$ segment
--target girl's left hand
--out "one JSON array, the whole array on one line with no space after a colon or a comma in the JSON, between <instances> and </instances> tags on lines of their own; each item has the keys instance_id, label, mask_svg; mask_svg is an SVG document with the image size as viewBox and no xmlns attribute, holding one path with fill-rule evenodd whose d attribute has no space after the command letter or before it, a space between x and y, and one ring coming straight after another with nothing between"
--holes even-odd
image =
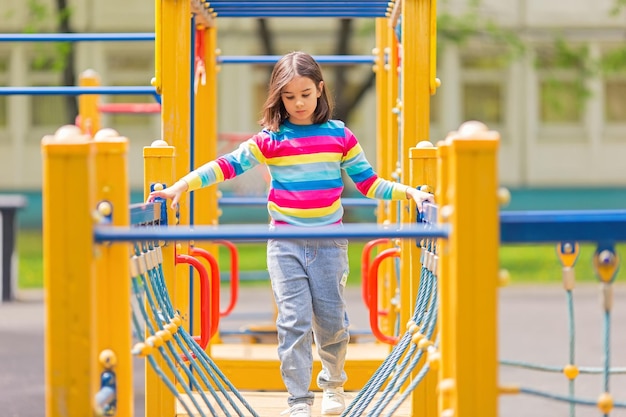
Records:
<instances>
[{"instance_id":1,"label":"girl's left hand","mask_svg":"<svg viewBox=\"0 0 626 417\"><path fill-rule=\"evenodd\" d=\"M426 202L434 203L434 195L430 193L425 192L412 187L407 187L406 193L408 198L412 198L415 202L419 211L421 212L423 208L423 203Z\"/></svg>"}]
</instances>

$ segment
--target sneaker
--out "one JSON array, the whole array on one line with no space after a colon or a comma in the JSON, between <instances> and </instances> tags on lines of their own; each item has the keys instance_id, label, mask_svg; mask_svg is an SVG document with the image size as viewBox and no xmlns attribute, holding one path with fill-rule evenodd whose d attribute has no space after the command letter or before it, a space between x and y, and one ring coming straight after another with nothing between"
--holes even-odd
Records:
<instances>
[{"instance_id":1,"label":"sneaker","mask_svg":"<svg viewBox=\"0 0 626 417\"><path fill-rule=\"evenodd\" d=\"M323 393L322 402L321 406L322 414L328 414L337 415L342 413L345 409L345 395L342 387L337 387L335 388L328 388L324 389Z\"/></svg>"},{"instance_id":2,"label":"sneaker","mask_svg":"<svg viewBox=\"0 0 626 417\"><path fill-rule=\"evenodd\" d=\"M287 414L291 417L311 417L311 407L309 404L300 402L293 405L288 409L282 412L281 415Z\"/></svg>"}]
</instances>

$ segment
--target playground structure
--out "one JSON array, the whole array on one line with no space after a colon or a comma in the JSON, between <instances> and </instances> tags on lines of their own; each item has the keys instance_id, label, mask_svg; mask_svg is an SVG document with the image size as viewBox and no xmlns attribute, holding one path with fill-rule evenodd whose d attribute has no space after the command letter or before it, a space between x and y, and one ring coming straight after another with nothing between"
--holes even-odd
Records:
<instances>
[{"instance_id":1,"label":"playground structure","mask_svg":"<svg viewBox=\"0 0 626 417\"><path fill-rule=\"evenodd\" d=\"M434 76L434 1L406 1L395 4L387 17L378 17L376 55L380 172L385 177L397 176L402 182L428 185L435 191L438 208L428 227L415 227L418 217L408 202L378 204L379 226L346 227L345 236L357 239L392 238L381 242L389 257L399 257L398 287L370 282L363 286L367 299L377 292L384 310L394 309L390 301L399 290L398 314L381 318L381 336L396 334L381 358L349 361L347 368L354 390L363 388L346 415L361 415L382 386L370 385L368 378L382 364L400 365L398 346L428 353L414 356L423 372L408 374L407 379L418 382L408 391L410 415L497 416L497 392L508 390L498 386L496 324L498 272L498 242L540 239L568 242L623 239L623 213L613 213L613 229L598 228L598 221L578 219L576 233L561 222L546 233L547 218L503 222L498 217L497 172L496 156L499 136L478 124L466 124L435 147L428 141L428 98L439 84ZM94 403L113 405L116 415L131 415L132 379L130 372L131 333L127 270L136 278L162 268L162 281L177 310L182 311L188 334L196 336L233 388L256 390L271 389L278 381L276 361L220 359L217 332L207 337L205 330L216 331L217 313L200 312L203 291L179 283L195 281L194 274L175 266L180 255L191 255L196 251L214 252L217 239L266 239L262 228L213 228L218 222L218 199L214 188L190 196L177 213L160 205L144 206L147 216L138 221L129 207L125 161L126 138L91 136L85 124L82 133L67 128L42 141L45 169L44 199L48 314L47 352L48 416L58 416L63 408L80 415L93 413ZM146 194L152 186L170 184L196 164L215 157L215 76L217 69L215 11L221 16L218 2L214 11L191 4L195 16L190 23L188 5L163 3L156 13L161 24L156 32L157 69L154 86L161 98L164 140L144 149ZM191 414L175 410L182 384L169 391L163 384L163 374L149 370L146 389L146 415ZM190 46L195 35L184 38L184 27L204 31L206 81L193 95L192 60L173 59L180 47L174 39ZM167 242L159 248L163 257L145 269L134 269L127 242ZM411 307L424 296L425 283L438 286L438 298L427 298L420 312L438 320L439 330L429 326L396 331L412 320ZM618 262L611 245L604 244L597 262L607 288L614 278ZM170 319L177 328L149 330L143 346L163 342L154 337L160 331L184 334L174 316ZM598 404L604 413L624 404L613 402L608 389ZM401 61L395 26L389 24L402 7ZM179 227L128 228L159 220ZM203 148L195 148L194 137L210 138ZM320 12L331 13L334 7L323 1ZM385 264L382 275L394 276L394 269ZM203 355L190 341L188 346L197 358ZM155 359L160 368L167 369L166 359ZM339 7L333 17L348 13ZM81 123L88 123L89 115L81 115ZM482 323L478 329L471 326L472 321ZM289 13L310 13L310 8ZM532 237L519 238L531 229ZM61 330L57 323L72 323ZM315 237L331 237L321 231ZM382 256L374 262L379 267Z\"/></svg>"}]
</instances>

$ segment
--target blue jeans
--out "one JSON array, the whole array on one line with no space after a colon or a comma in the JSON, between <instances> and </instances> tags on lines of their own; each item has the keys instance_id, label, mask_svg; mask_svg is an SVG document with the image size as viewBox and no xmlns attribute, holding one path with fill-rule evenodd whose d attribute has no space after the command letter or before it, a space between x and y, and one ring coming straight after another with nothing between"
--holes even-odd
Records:
<instances>
[{"instance_id":1,"label":"blue jeans","mask_svg":"<svg viewBox=\"0 0 626 417\"><path fill-rule=\"evenodd\" d=\"M317 378L318 388L342 387L347 379L344 369L344 365L349 337L349 324L344 297L344 289L349 271L347 250L349 241L343 239L269 239L267 247L267 263L277 310L278 355L281 363L281 374L289 395L288 402L289 406L299 402L313 403L314 395L309 389L312 376L312 344L314 340L323 367Z\"/></svg>"}]
</instances>

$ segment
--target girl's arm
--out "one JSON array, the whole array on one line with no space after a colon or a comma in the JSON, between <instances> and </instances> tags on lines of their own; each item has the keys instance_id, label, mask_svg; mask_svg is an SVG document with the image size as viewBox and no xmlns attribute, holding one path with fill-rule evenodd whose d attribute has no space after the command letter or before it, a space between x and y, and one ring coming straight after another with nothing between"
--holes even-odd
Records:
<instances>
[{"instance_id":1,"label":"girl's arm","mask_svg":"<svg viewBox=\"0 0 626 417\"><path fill-rule=\"evenodd\" d=\"M188 183L181 179L173 184L173 185L162 190L156 190L151 192L147 198L147 202L153 202L158 197L165 199L171 199L171 208L176 209L182 195L185 192L189 189Z\"/></svg>"},{"instance_id":2,"label":"girl's arm","mask_svg":"<svg viewBox=\"0 0 626 417\"><path fill-rule=\"evenodd\" d=\"M428 193L409 186L406 190L407 200L412 198L415 202L419 211L422 211L423 203L427 201L434 204L434 198L433 194Z\"/></svg>"}]
</instances>

